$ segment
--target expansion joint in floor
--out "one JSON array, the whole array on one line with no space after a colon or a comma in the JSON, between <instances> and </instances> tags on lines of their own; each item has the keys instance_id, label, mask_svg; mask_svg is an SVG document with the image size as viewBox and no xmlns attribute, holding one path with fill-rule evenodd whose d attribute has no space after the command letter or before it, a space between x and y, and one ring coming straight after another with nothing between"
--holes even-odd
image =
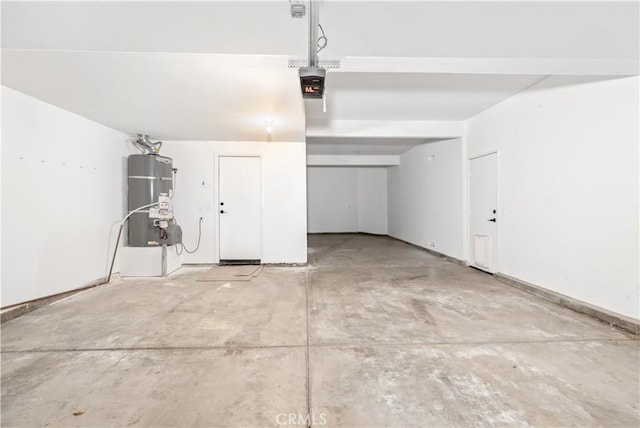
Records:
<instances>
[{"instance_id":1,"label":"expansion joint in floor","mask_svg":"<svg viewBox=\"0 0 640 428\"><path fill-rule=\"evenodd\" d=\"M36 353L76 352L101 352L124 351L196 351L219 350L232 350L236 349L241 350L276 349L306 349L308 345L242 345L226 346L223 345L219 346L185 346L163 347L120 347L86 348L67 348L45 349L8 350L2 350L0 354Z\"/></svg>"},{"instance_id":2,"label":"expansion joint in floor","mask_svg":"<svg viewBox=\"0 0 640 428\"><path fill-rule=\"evenodd\" d=\"M41 353L87 352L168 351L196 351L219 350L231 350L235 349L243 350L278 349L305 349L307 356L307 374L310 384L310 353L312 349L331 348L349 348L354 349L358 348L385 347L426 347L449 346L480 346L503 345L534 344L585 343L593 343L640 342L640 338L582 338L578 339L563 338L559 339L533 340L473 341L462 342L454 341L420 342L396 342L382 343L378 342L360 343L308 343L304 345L264 345L202 346L146 347L114 347L92 348L66 348L42 349L1 350L0 354Z\"/></svg>"}]
</instances>

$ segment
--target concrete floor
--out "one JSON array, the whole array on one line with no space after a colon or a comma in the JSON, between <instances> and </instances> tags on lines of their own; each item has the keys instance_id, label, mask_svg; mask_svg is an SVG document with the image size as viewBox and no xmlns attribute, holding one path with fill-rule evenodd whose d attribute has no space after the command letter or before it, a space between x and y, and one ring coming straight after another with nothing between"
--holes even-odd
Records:
<instances>
[{"instance_id":1,"label":"concrete floor","mask_svg":"<svg viewBox=\"0 0 640 428\"><path fill-rule=\"evenodd\" d=\"M389 238L354 235L313 235L309 237L309 268L266 267L253 282L215 283L195 282L201 270L195 268L183 269L166 279L126 280L77 294L2 325L2 426L304 426L308 415L314 426L545 426L639 426L639 342L635 337L492 280L491 276L446 261Z\"/></svg>"}]
</instances>

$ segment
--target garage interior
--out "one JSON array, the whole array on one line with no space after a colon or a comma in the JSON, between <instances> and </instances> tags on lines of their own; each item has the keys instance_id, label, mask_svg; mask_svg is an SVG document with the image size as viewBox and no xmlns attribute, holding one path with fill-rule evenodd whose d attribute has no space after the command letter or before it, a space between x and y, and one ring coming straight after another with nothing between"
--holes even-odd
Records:
<instances>
[{"instance_id":1,"label":"garage interior","mask_svg":"<svg viewBox=\"0 0 640 428\"><path fill-rule=\"evenodd\" d=\"M178 2L2 2L2 90L1 426L341 426L345 427L466 426L639 426L640 414L640 4L635 1L399 1L277 0Z\"/></svg>"}]
</instances>

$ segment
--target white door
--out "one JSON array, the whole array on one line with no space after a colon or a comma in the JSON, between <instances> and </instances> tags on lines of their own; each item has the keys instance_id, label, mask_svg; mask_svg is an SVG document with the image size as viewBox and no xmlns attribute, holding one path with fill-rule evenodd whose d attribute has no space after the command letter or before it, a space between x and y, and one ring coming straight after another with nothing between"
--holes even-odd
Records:
<instances>
[{"instance_id":1,"label":"white door","mask_svg":"<svg viewBox=\"0 0 640 428\"><path fill-rule=\"evenodd\" d=\"M495 273L498 268L498 239L497 232L498 210L497 202L498 192L498 173L497 152L470 159L470 247L471 251L470 258L471 265L488 272Z\"/></svg>"},{"instance_id":2,"label":"white door","mask_svg":"<svg viewBox=\"0 0 640 428\"><path fill-rule=\"evenodd\" d=\"M219 157L219 197L218 201L220 246L220 261L241 262L258 262L261 258L261 208L262 204L261 185L261 165L259 157Z\"/></svg>"}]
</instances>

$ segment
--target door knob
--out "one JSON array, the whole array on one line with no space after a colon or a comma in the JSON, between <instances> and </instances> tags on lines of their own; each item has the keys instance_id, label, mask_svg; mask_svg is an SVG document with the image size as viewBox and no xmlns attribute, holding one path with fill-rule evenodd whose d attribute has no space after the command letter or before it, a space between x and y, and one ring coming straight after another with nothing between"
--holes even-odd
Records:
<instances>
[{"instance_id":1,"label":"door knob","mask_svg":"<svg viewBox=\"0 0 640 428\"><path fill-rule=\"evenodd\" d=\"M489 222L496 222L496 218L491 218L493 219L488 219Z\"/></svg>"}]
</instances>

